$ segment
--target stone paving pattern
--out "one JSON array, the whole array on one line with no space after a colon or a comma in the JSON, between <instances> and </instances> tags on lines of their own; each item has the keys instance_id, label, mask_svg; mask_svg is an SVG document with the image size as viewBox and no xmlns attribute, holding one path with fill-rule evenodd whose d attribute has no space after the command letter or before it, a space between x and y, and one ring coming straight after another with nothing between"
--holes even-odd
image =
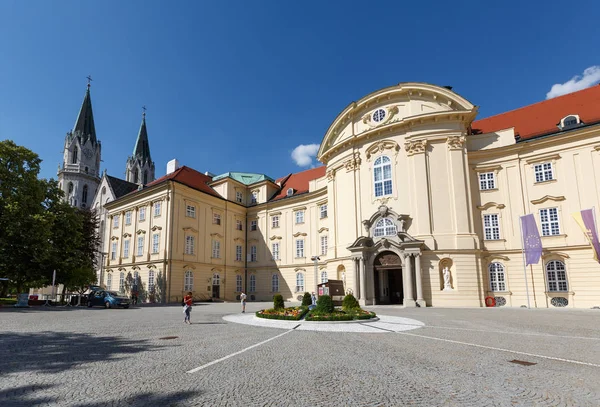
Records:
<instances>
[{"instance_id":1,"label":"stone paving pattern","mask_svg":"<svg viewBox=\"0 0 600 407\"><path fill-rule=\"evenodd\" d=\"M285 332L281 329L226 322L224 316L239 312L239 304L206 304L193 307L192 325L183 325L183 313L179 307L150 307L125 310L83 309L0 309L0 406L423 406L600 406L600 368L446 342L412 335L419 335L580 361L600 365L600 310L459 309L404 309L397 307L367 307L379 314L414 319L426 325L411 331L392 333L356 333L295 330L276 339L191 374L187 371L239 351ZM510 363L513 358L538 363L527 367ZM263 303L250 303L249 313L269 305ZM171 340L158 339L167 336L178 336Z\"/></svg>"}]
</instances>

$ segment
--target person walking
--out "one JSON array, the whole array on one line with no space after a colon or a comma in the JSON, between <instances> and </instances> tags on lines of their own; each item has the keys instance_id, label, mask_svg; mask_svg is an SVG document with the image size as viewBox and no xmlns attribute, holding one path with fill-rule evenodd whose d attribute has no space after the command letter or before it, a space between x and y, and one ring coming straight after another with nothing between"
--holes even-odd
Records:
<instances>
[{"instance_id":1,"label":"person walking","mask_svg":"<svg viewBox=\"0 0 600 407\"><path fill-rule=\"evenodd\" d=\"M183 301L184 303L183 311L185 315L184 322L184 323L191 324L190 317L191 317L192 301L193 303L192 296L192 292L188 292Z\"/></svg>"},{"instance_id":2,"label":"person walking","mask_svg":"<svg viewBox=\"0 0 600 407\"><path fill-rule=\"evenodd\" d=\"M246 295L243 291L240 296L242 308L242 313L245 313L246 303L247 296Z\"/></svg>"}]
</instances>

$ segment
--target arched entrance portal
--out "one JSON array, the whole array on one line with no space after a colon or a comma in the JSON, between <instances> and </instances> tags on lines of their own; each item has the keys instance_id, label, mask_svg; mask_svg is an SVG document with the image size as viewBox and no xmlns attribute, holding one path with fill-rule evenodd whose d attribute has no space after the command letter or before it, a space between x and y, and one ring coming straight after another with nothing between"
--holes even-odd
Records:
<instances>
[{"instance_id":1,"label":"arched entrance portal","mask_svg":"<svg viewBox=\"0 0 600 407\"><path fill-rule=\"evenodd\" d=\"M375 298L374 299L376 304L403 304L404 300L404 293L402 269L402 263L400 258L396 253L389 251L383 251L375 257L373 264L373 277Z\"/></svg>"}]
</instances>

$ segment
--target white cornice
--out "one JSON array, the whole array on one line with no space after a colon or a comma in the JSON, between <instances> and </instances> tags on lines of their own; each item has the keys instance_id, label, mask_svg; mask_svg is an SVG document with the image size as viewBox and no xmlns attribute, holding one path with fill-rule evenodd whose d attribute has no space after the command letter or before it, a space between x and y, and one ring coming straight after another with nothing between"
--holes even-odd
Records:
<instances>
[{"instance_id":1,"label":"white cornice","mask_svg":"<svg viewBox=\"0 0 600 407\"><path fill-rule=\"evenodd\" d=\"M561 158L560 154L550 154L552 155L548 155L526 159L526 163L529 164L537 163L542 162L549 161L553 161L557 160Z\"/></svg>"}]
</instances>

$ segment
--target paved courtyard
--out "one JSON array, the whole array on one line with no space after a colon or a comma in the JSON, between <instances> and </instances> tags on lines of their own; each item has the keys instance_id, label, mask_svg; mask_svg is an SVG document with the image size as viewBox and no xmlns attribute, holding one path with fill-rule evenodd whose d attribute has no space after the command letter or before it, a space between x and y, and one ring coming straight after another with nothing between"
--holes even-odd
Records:
<instances>
[{"instance_id":1,"label":"paved courtyard","mask_svg":"<svg viewBox=\"0 0 600 407\"><path fill-rule=\"evenodd\" d=\"M125 310L85 309L0 309L0 406L7 406L405 406L600 406L600 310L455 309L404 309L396 307L367 307L383 317L376 325L360 324L356 332L342 332L338 329L315 331L303 326L258 326L252 323L252 316L239 314L239 304L203 304L193 308L191 325L183 325L183 315L179 307L150 307ZM253 303L248 306L250 313L269 304ZM535 363L531 365L516 364L513 360Z\"/></svg>"}]
</instances>

